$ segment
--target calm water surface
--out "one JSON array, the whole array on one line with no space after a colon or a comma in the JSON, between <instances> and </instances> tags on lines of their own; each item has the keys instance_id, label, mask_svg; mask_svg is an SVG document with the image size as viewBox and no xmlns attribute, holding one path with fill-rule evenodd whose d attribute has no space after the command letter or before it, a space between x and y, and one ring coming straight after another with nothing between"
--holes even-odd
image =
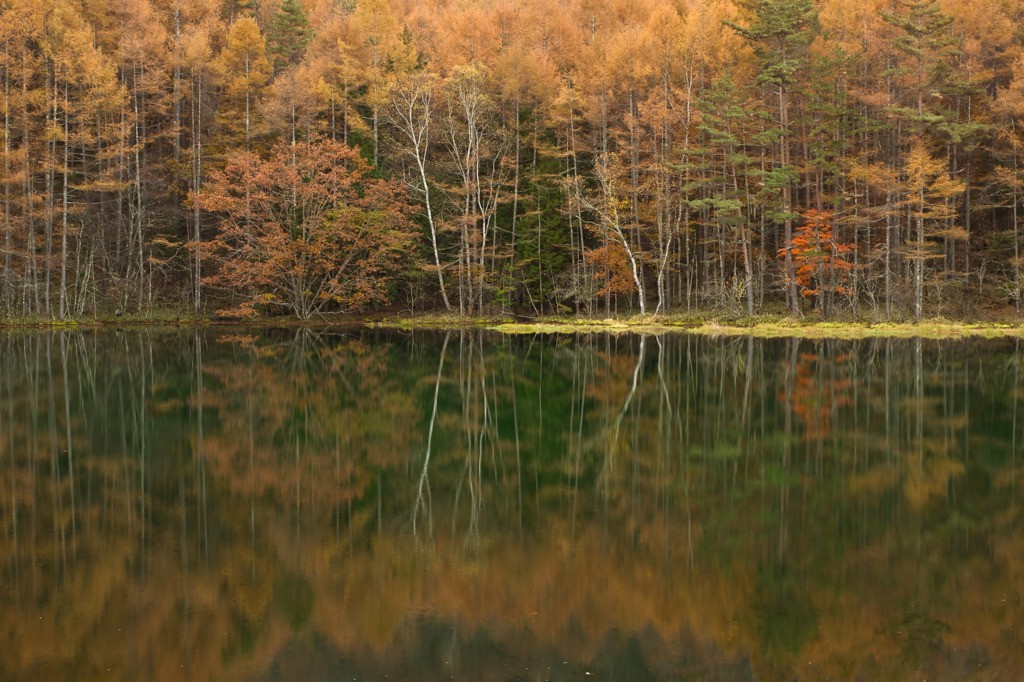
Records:
<instances>
[{"instance_id":1,"label":"calm water surface","mask_svg":"<svg viewBox=\"0 0 1024 682\"><path fill-rule=\"evenodd\" d=\"M1023 675L1024 493L1024 359L1017 341L809 340L591 335L512 337L473 332L430 333L212 330L8 334L0 341L0 680L335 680L1018 679Z\"/></svg>"}]
</instances>

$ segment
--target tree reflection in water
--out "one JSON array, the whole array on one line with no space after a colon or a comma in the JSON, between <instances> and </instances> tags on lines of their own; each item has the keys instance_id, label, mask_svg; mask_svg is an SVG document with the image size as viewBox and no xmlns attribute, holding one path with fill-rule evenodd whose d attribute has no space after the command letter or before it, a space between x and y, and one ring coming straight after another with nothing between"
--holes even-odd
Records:
<instances>
[{"instance_id":1,"label":"tree reflection in water","mask_svg":"<svg viewBox=\"0 0 1024 682\"><path fill-rule=\"evenodd\" d=\"M503 679L540 676L673 679L686 674L709 678L888 678L905 676L1015 678L1024 670L1024 649L1017 630L1024 549L1016 495L1021 359L1018 341L822 340L588 335L514 337L471 331L407 334L367 331L148 330L11 334L0 338L0 544L1 679L26 679L242 679L427 678Z\"/></svg>"}]
</instances>

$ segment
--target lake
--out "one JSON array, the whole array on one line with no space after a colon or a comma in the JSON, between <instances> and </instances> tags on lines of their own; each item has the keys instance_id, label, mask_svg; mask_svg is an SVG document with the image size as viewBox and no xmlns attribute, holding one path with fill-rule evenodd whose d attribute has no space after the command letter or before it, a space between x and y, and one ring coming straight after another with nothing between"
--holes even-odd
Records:
<instances>
[{"instance_id":1,"label":"lake","mask_svg":"<svg viewBox=\"0 0 1024 682\"><path fill-rule=\"evenodd\" d=\"M1024 673L1024 643L1016 623L1024 614L1024 493L1022 351L1019 340L810 340L583 334L508 336L479 331L413 332L332 329L136 329L3 334L0 345L0 680L336 680L1019 679Z\"/></svg>"}]
</instances>

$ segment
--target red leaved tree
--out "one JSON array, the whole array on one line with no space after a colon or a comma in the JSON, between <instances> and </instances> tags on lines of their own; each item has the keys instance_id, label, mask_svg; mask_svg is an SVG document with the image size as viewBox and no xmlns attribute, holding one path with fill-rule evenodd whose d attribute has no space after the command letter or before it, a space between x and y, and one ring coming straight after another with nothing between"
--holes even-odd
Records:
<instances>
[{"instance_id":1,"label":"red leaved tree","mask_svg":"<svg viewBox=\"0 0 1024 682\"><path fill-rule=\"evenodd\" d=\"M370 177L371 168L356 152L341 143L327 140L309 143L278 143L265 160L253 153L242 153L230 159L223 171L215 172L200 199L200 208L221 215L218 238L202 245L213 253L220 267L206 280L243 296L234 312L252 316L265 309L284 308L304 320L329 308L351 310L386 301L390 283L403 258L408 258L413 243L414 227L410 219L414 212L401 185Z\"/></svg>"},{"instance_id":2,"label":"red leaved tree","mask_svg":"<svg viewBox=\"0 0 1024 682\"><path fill-rule=\"evenodd\" d=\"M615 242L610 242L606 245L586 251L586 256L594 270L594 278L602 285L595 295L599 298L607 295L614 296L634 293L636 289L631 274L629 255L621 245Z\"/></svg>"},{"instance_id":3,"label":"red leaved tree","mask_svg":"<svg viewBox=\"0 0 1024 682\"><path fill-rule=\"evenodd\" d=\"M848 274L855 266L843 256L854 249L854 244L837 242L832 230L833 212L810 209L802 214L804 224L798 228L792 240L792 258L796 266L795 272L796 282L801 295L807 297L816 296L820 308L826 296L834 294L851 296L855 293L848 286ZM778 254L783 255L784 250L780 249Z\"/></svg>"}]
</instances>

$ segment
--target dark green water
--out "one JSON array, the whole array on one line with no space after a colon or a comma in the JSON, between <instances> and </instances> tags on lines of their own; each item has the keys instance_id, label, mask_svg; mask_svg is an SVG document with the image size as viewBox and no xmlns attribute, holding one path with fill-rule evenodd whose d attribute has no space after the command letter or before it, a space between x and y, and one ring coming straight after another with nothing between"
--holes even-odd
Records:
<instances>
[{"instance_id":1,"label":"dark green water","mask_svg":"<svg viewBox=\"0 0 1024 682\"><path fill-rule=\"evenodd\" d=\"M477 334L214 330L24 334L0 335L0 665L1 680L334 680L1019 679L1024 673L1021 594L1024 589L1024 405L1022 355L1017 341L815 341L600 335L513 337Z\"/></svg>"}]
</instances>

